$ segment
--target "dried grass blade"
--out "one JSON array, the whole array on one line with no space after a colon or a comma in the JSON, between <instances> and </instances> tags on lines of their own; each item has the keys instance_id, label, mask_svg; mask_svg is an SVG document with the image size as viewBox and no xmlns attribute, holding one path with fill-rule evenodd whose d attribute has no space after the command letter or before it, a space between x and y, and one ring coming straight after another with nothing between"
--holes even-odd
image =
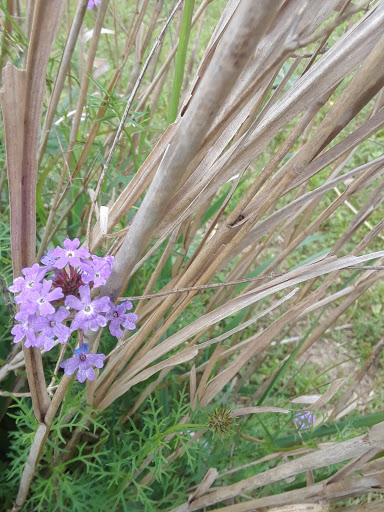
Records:
<instances>
[{"instance_id":1,"label":"dried grass blade","mask_svg":"<svg viewBox=\"0 0 384 512\"><path fill-rule=\"evenodd\" d=\"M130 389L132 386L149 378L154 374L166 368L173 367L175 366L191 360L199 353L197 347L189 347L184 350L160 363L154 365L148 369L140 373L127 382L125 385L126 390Z\"/></svg>"},{"instance_id":2,"label":"dried grass blade","mask_svg":"<svg viewBox=\"0 0 384 512\"><path fill-rule=\"evenodd\" d=\"M246 415L250 414L271 413L275 412L276 413L280 413L289 414L291 411L287 409L277 407L261 406L260 407L256 406L254 407L247 407L236 409L231 410L230 412L230 416L237 417Z\"/></svg>"},{"instance_id":3,"label":"dried grass blade","mask_svg":"<svg viewBox=\"0 0 384 512\"><path fill-rule=\"evenodd\" d=\"M189 497L189 501L191 502L207 492L214 482L218 476L218 472L216 468L210 468L207 472L203 479L197 487L196 491L192 494Z\"/></svg>"},{"instance_id":4,"label":"dried grass blade","mask_svg":"<svg viewBox=\"0 0 384 512\"><path fill-rule=\"evenodd\" d=\"M221 51L214 55L195 95L190 102L187 112L181 120L167 155L157 172L138 212L135 216L129 233L116 257L111 276L101 293L117 298L128 282L126 277L123 282L120 276L129 276L132 269L152 239L158 223L169 202L171 194L176 191L188 164L193 158L211 125L215 114L231 91L234 81L245 66L249 58L249 52L253 51L271 23L281 4L280 0L261 1L258 10L252 9L251 0L243 0L231 21L231 30L221 40Z\"/></svg>"},{"instance_id":5,"label":"dried grass blade","mask_svg":"<svg viewBox=\"0 0 384 512\"><path fill-rule=\"evenodd\" d=\"M324 394L314 403L309 407L308 408L309 412L319 408L324 406L327 403L333 398L348 379L349 378L339 378L341 379L336 379Z\"/></svg>"},{"instance_id":6,"label":"dried grass blade","mask_svg":"<svg viewBox=\"0 0 384 512\"><path fill-rule=\"evenodd\" d=\"M228 316L259 300L276 292L318 276L323 275L342 268L380 257L384 256L384 251L362 256L348 256L343 258L327 260L297 269L251 291L241 295L200 318L146 353L145 357L139 358L138 362L116 382L114 388L103 398L99 397L99 406L101 402L104 407L123 393L124 382L147 366L149 362L157 359L172 350L204 328L215 323ZM110 363L110 372L116 363L121 362L118 353ZM310 304L306 302L300 305L301 309L293 314L298 314ZM101 377L100 383L106 378L109 372L104 371ZM320 287L317 292L321 291ZM122 389L119 389L120 384Z\"/></svg>"}]
</instances>

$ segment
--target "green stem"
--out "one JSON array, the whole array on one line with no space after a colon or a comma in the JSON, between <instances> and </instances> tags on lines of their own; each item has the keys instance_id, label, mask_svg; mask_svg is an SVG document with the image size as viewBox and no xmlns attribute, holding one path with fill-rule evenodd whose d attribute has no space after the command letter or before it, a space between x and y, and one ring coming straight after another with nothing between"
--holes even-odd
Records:
<instances>
[{"instance_id":1,"label":"green stem","mask_svg":"<svg viewBox=\"0 0 384 512\"><path fill-rule=\"evenodd\" d=\"M170 103L168 111L168 117L167 121L169 125L174 122L177 116L185 68L186 56L191 26L192 17L194 6L194 0L185 0L185 3L182 22L180 32L178 49L176 54L175 67Z\"/></svg>"}]
</instances>

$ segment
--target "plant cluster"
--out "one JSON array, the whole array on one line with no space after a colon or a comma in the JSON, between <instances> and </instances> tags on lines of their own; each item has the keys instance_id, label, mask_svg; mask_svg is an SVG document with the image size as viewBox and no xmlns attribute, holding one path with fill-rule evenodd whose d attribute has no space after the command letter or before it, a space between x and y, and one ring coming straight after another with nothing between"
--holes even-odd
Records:
<instances>
[{"instance_id":1,"label":"plant cluster","mask_svg":"<svg viewBox=\"0 0 384 512\"><path fill-rule=\"evenodd\" d=\"M138 318L136 314L127 312L134 307L128 299L116 306L108 296L92 299L91 291L105 284L111 273L114 258L110 256L102 257L91 255L86 247L79 247L80 243L79 239L70 240L68 237L64 242L64 248L58 247L48 252L41 260L43 266L35 264L22 270L23 276L15 278L8 290L16 294L15 301L21 310L14 316L18 323L12 329L14 344L23 341L25 347L38 347L48 351L57 343L66 344L73 332L78 331L79 348L74 351L74 356L62 362L60 366L67 375L71 375L77 370L76 378L81 383L87 379L91 381L96 377L92 367L102 368L106 355L89 353L88 344L84 342L84 334L87 330L96 331L109 323L109 332L119 339L123 334L121 327L131 330L135 329Z\"/></svg>"}]
</instances>

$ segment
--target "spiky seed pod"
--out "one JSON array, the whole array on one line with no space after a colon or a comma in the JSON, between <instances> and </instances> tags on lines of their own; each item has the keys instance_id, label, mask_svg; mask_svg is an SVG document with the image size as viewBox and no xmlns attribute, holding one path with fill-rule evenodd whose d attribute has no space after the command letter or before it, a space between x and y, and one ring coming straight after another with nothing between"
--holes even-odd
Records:
<instances>
[{"instance_id":1,"label":"spiky seed pod","mask_svg":"<svg viewBox=\"0 0 384 512\"><path fill-rule=\"evenodd\" d=\"M208 428L212 430L214 434L218 434L221 438L225 438L226 435L233 435L234 431L231 427L235 426L234 418L230 414L232 410L227 410L226 405L222 406L220 403L213 411L212 414L207 413L209 419L207 425Z\"/></svg>"}]
</instances>

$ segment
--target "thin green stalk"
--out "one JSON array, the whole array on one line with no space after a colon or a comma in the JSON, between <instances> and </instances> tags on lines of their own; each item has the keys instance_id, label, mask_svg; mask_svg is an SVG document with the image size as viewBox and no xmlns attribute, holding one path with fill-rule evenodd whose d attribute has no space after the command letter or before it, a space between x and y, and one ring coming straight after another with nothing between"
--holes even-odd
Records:
<instances>
[{"instance_id":1,"label":"thin green stalk","mask_svg":"<svg viewBox=\"0 0 384 512\"><path fill-rule=\"evenodd\" d=\"M180 99L183 80L185 69L186 56L189 38L190 34L192 17L194 6L194 0L185 0L185 3L182 22L180 32L178 49L176 54L175 67L170 103L168 111L168 117L167 121L169 125L174 122L177 116Z\"/></svg>"}]
</instances>

